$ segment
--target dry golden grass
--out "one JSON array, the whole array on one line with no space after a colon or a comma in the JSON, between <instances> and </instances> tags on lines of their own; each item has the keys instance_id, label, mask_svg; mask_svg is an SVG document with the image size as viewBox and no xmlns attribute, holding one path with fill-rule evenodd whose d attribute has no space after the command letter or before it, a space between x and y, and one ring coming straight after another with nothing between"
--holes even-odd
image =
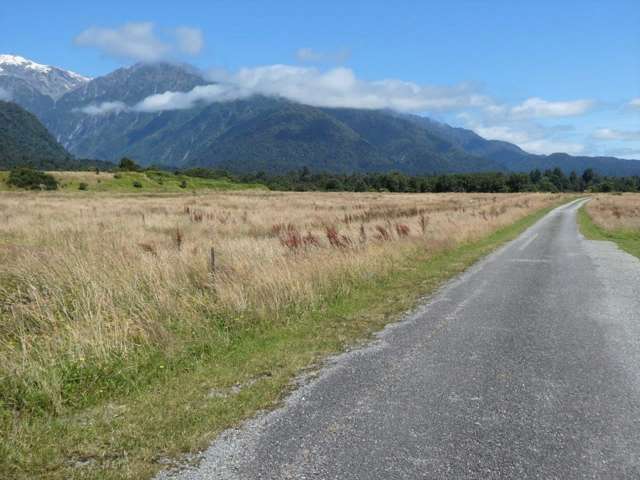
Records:
<instances>
[{"instance_id":1,"label":"dry golden grass","mask_svg":"<svg viewBox=\"0 0 640 480\"><path fill-rule=\"evenodd\" d=\"M77 369L124 357L146 346L179 351L187 338L192 338L214 321L222 335L245 326L247 322L278 321L283 311L316 305L333 292L347 293L354 281L389 272L400 259L419 248L434 253L480 238L559 200L552 194L392 194L231 192L179 197L93 196L78 198L60 194L4 193L0 198L0 385L11 386L15 396L4 398L11 408L26 408L30 405L16 405L22 392L37 392L45 408L55 412L62 410L64 382L55 366Z\"/></svg>"},{"instance_id":2,"label":"dry golden grass","mask_svg":"<svg viewBox=\"0 0 640 480\"><path fill-rule=\"evenodd\" d=\"M621 195L599 195L592 199L585 207L590 217L596 225L608 231L625 230L633 230L640 231L640 194L633 194L628 193Z\"/></svg>"}]
</instances>

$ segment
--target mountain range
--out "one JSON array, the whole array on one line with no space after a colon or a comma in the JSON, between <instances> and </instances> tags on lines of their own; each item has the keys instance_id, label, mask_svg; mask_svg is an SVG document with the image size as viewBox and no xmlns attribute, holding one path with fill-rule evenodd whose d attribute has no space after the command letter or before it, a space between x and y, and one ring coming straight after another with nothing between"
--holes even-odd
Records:
<instances>
[{"instance_id":1,"label":"mountain range","mask_svg":"<svg viewBox=\"0 0 640 480\"><path fill-rule=\"evenodd\" d=\"M113 164L108 162L90 159L76 159L60 145L35 115L27 111L16 103L0 100L0 171L21 166L28 166L44 170L74 170L92 168L108 169L113 168Z\"/></svg>"},{"instance_id":2,"label":"mountain range","mask_svg":"<svg viewBox=\"0 0 640 480\"><path fill-rule=\"evenodd\" d=\"M559 167L568 172L592 168L606 175L640 175L640 162L609 157L570 156L566 154L538 155L531 154L510 143L485 139L470 130L453 127L421 116L401 114L389 111L342 108L322 108L299 104L277 97L255 96L240 100L198 105L188 109L157 112L144 112L121 108L117 105L134 105L151 95L168 91L185 92L210 83L193 67L166 63L138 64L92 79L54 67L39 64L18 56L0 55L0 92L39 118L59 143L76 157L115 161L127 155L142 164L181 168L192 167L224 168L232 171L281 173L307 166L312 170L343 173L356 172L398 171L409 174L494 171L526 171ZM103 114L86 111L110 101L114 108Z\"/></svg>"},{"instance_id":3,"label":"mountain range","mask_svg":"<svg viewBox=\"0 0 640 480\"><path fill-rule=\"evenodd\" d=\"M11 168L28 163L37 165L41 168L55 168L70 161L71 157L67 152L52 136L48 131L38 120L35 116L14 103L0 100L0 165L4 168Z\"/></svg>"}]
</instances>

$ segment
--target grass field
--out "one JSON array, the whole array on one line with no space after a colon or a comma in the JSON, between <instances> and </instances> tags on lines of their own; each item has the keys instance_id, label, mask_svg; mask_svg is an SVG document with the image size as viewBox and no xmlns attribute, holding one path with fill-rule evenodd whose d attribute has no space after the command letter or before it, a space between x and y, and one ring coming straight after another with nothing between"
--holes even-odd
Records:
<instances>
[{"instance_id":1,"label":"grass field","mask_svg":"<svg viewBox=\"0 0 640 480\"><path fill-rule=\"evenodd\" d=\"M584 206L579 213L579 219L582 233L588 238L596 240L606 240L615 242L624 250L640 258L640 194L627 193L622 195L599 195L595 197Z\"/></svg>"},{"instance_id":2,"label":"grass field","mask_svg":"<svg viewBox=\"0 0 640 480\"><path fill-rule=\"evenodd\" d=\"M171 196L80 195L6 192L0 195L0 359L0 478L145 478L180 456L203 447L223 429L279 401L296 373L391 321L442 282L528 226L547 209L569 198L550 194L292 194L250 191Z\"/></svg>"},{"instance_id":3,"label":"grass field","mask_svg":"<svg viewBox=\"0 0 640 480\"><path fill-rule=\"evenodd\" d=\"M93 172L73 172L48 172L58 180L60 191L82 193L91 192L148 193L179 193L204 190L238 190L265 189L262 185L237 183L227 179L210 179L177 175L168 172L158 171L132 172L101 172L97 174ZM9 191L13 189L5 183L9 172L0 172L0 191ZM84 184L84 189L80 190L80 184Z\"/></svg>"}]
</instances>

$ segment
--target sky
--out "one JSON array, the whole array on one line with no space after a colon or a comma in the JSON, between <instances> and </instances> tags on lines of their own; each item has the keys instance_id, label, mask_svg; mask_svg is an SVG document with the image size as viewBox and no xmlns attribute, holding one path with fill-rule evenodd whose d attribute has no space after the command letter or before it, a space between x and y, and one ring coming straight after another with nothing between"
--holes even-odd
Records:
<instances>
[{"instance_id":1,"label":"sky","mask_svg":"<svg viewBox=\"0 0 640 480\"><path fill-rule=\"evenodd\" d=\"M428 116L455 126L470 128L487 138L510 141L533 153L567 152L572 154L607 155L640 159L640 0L490 1L333 1L311 2L289 1L195 1L165 2L138 0L99 2L4 1L0 3L0 53L13 54L94 77L137 62L165 60L191 63L218 85L186 93L168 92L151 97L138 104L87 105L87 115L105 114L122 109L153 111L190 107L199 102L223 101L258 93L278 95L311 105L393 109Z\"/></svg>"}]
</instances>

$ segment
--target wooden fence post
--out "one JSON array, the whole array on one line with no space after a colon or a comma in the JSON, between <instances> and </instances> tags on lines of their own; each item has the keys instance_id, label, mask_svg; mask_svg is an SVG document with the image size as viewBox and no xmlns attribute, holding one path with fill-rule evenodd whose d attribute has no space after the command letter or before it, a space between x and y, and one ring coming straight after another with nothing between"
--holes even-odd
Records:
<instances>
[{"instance_id":1,"label":"wooden fence post","mask_svg":"<svg viewBox=\"0 0 640 480\"><path fill-rule=\"evenodd\" d=\"M214 247L211 247L210 249L209 262L210 271L212 274L215 273L215 254Z\"/></svg>"}]
</instances>

